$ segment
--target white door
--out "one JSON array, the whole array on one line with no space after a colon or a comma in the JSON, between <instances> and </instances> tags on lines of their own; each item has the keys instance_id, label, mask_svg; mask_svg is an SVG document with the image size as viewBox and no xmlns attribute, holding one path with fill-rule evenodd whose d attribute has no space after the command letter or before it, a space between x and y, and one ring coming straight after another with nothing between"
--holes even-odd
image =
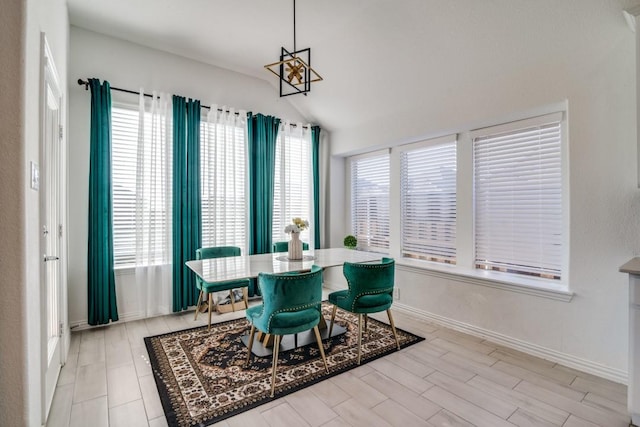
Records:
<instances>
[{"instance_id":1,"label":"white door","mask_svg":"<svg viewBox=\"0 0 640 427\"><path fill-rule=\"evenodd\" d=\"M61 295L62 218L61 211L61 142L62 138L61 117L61 108L62 98L58 82L58 78L49 47L43 33L41 46L43 54L42 80L41 151L41 163L42 169L40 186L42 238L42 298L45 309L42 314L44 384L44 420L46 418L50 408L63 359L61 311L62 300Z\"/></svg>"}]
</instances>

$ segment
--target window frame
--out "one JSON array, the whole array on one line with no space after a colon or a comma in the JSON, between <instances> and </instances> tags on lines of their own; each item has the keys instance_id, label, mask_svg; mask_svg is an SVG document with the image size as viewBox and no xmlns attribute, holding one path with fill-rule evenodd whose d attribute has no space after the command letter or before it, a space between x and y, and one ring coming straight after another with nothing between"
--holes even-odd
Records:
<instances>
[{"instance_id":1,"label":"window frame","mask_svg":"<svg viewBox=\"0 0 640 427\"><path fill-rule=\"evenodd\" d=\"M561 222L560 227L563 233L561 239L560 279L554 279L535 275L531 276L523 272L501 272L497 274L507 274L519 277L533 277L534 279L553 283L568 284L569 244L569 195L568 188L569 184L568 155L567 116L566 111L558 111L550 113L526 118L497 125L480 128L470 132L469 137L472 147L472 162L475 162L473 145L476 138L531 128L554 122L559 123L560 141L560 170ZM477 250L476 229L475 194L475 181L472 184L474 188L473 237L473 268L484 272L484 269L476 266ZM473 175L475 180L475 169Z\"/></svg>"},{"instance_id":2,"label":"window frame","mask_svg":"<svg viewBox=\"0 0 640 427\"><path fill-rule=\"evenodd\" d=\"M284 232L284 228L289 225L294 217L298 217L309 222L309 227L300 233L300 238L303 242L308 244L310 249L314 247L314 216L312 146L310 125L303 125L299 123L294 125L288 122L283 122L280 127L276 142L276 151L274 167L274 195L272 225L272 243L289 240L290 236ZM306 169L302 167L300 187L306 186L308 190L306 196L303 189L297 197L301 205L306 205L307 212L291 212L291 206L282 202L287 199L286 195L293 193L289 191L284 191L277 189L281 182L288 183L286 178L289 171L286 165L290 163L292 157L285 154L293 151L287 145L298 142L308 146L298 148L305 159ZM282 166L283 156L287 161L285 167L278 170L277 165ZM289 216L284 212L290 211Z\"/></svg>"},{"instance_id":3,"label":"window frame","mask_svg":"<svg viewBox=\"0 0 640 427\"><path fill-rule=\"evenodd\" d=\"M398 152L399 160L399 178L400 186L399 190L400 194L400 234L399 238L400 250L400 257L446 264L457 264L457 251L458 247L457 240L457 199L458 195L457 188L458 177L457 168L457 134L425 140L414 143L403 145L394 150ZM455 168L456 172L453 185L455 189L454 193L456 202L454 204L455 213L453 222L454 240L453 250L454 254L451 258L439 257L434 254L417 254L412 256L405 254L404 242L405 236L405 217L404 206L402 181L404 168L402 164L404 154L429 148L448 145L449 144L454 144Z\"/></svg>"},{"instance_id":4,"label":"window frame","mask_svg":"<svg viewBox=\"0 0 640 427\"><path fill-rule=\"evenodd\" d=\"M358 241L357 249L364 250L378 253L387 254L391 253L393 234L392 222L391 220L393 207L392 196L393 179L392 154L391 149L384 149L349 157L347 161L347 174L346 199L348 207L347 212L349 212L347 220L347 234L351 234L357 237L354 230L353 217L353 174L353 162L367 158L378 157L385 155L388 156L389 164L389 210L390 216L389 220L388 247L386 248L362 246L360 241Z\"/></svg>"},{"instance_id":5,"label":"window frame","mask_svg":"<svg viewBox=\"0 0 640 427\"><path fill-rule=\"evenodd\" d=\"M248 153L248 131L245 119L243 130L240 126L234 125L236 129L233 133L233 139L237 138L237 132L241 132L244 138L242 142L245 151L241 154L242 158L240 162L244 163L243 168L243 186L242 197L244 200L244 214L240 222L237 217L235 223L242 222L244 225L244 233L241 244L239 241L229 241L225 238L223 242L218 243L205 241L205 217L204 212L205 208L203 203L206 186L204 185L205 171L205 167L202 162L200 166L201 182L201 232L202 246L236 246L240 248L242 254L248 254L249 238L248 239L249 225L249 176ZM201 163L205 158L205 132L217 134L217 130L210 130L209 126L233 126L228 124L223 125L217 122L212 123L208 121L208 114L201 117L200 128L200 153ZM236 114L233 110L222 112L222 114ZM215 176L218 171L218 167L213 173ZM243 110L238 113L247 115ZM236 144L239 142L234 140L231 144ZM209 228L216 229L215 225ZM228 160L229 164L234 160ZM218 109L215 105L211 107ZM224 165L227 166L226 160ZM238 197L234 197L234 201Z\"/></svg>"},{"instance_id":6,"label":"window frame","mask_svg":"<svg viewBox=\"0 0 640 427\"><path fill-rule=\"evenodd\" d=\"M115 184L113 179L114 173L114 133L114 109L130 111L136 117L137 125L133 135L133 143L137 144L140 123L139 118L139 112L138 105L129 103L113 101L111 108L111 132L112 136L111 153L111 167L112 179L111 177L112 193L113 239L114 261L114 269L136 268L136 251L135 247L136 243L135 226L135 206L136 194L134 191L133 200L134 200L132 217L130 221L134 222L132 226L134 229L132 237L133 241L133 250L132 254L127 254L126 259L128 262L119 261L117 254L116 241L116 228L115 201ZM136 156L132 157L134 165L136 164L137 150L137 145L132 150L136 152ZM135 176L136 172L134 169L134 188L135 186ZM145 104L145 115L147 114Z\"/></svg>"}]
</instances>

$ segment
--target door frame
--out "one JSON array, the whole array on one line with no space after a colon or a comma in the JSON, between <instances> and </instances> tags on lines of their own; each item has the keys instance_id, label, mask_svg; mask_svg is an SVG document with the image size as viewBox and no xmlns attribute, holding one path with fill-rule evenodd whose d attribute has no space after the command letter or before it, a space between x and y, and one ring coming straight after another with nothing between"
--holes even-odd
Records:
<instances>
[{"instance_id":1,"label":"door frame","mask_svg":"<svg viewBox=\"0 0 640 427\"><path fill-rule=\"evenodd\" d=\"M40 308L41 374L40 379L42 423L46 421L50 410L61 368L66 361L69 344L69 333L67 317L66 272L67 259L66 252L67 247L66 218L66 174L65 170L66 138L63 132L66 114L64 114L64 95L52 53L45 33L41 31L40 44L41 59L40 64L39 155L41 167L39 189L39 206L40 266ZM50 165L57 168L55 190L57 202L55 204L57 224L48 232L58 234L56 252L59 259L56 273L57 279L58 340L57 349L50 355L57 358L55 372L49 372L49 365L54 362L50 357L49 350L47 280L47 270L43 257L48 254L47 242L43 232L45 226L48 222L47 213L48 174ZM55 159L50 163L47 146L47 133L53 131L46 126L48 94L49 89L58 100L58 121L57 146L54 152ZM48 395L50 388L52 392Z\"/></svg>"}]
</instances>

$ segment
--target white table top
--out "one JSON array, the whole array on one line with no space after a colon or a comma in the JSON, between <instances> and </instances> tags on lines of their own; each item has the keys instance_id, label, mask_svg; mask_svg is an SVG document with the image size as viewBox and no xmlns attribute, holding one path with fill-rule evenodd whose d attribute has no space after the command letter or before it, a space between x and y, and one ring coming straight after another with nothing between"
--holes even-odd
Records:
<instances>
[{"instance_id":1,"label":"white table top","mask_svg":"<svg viewBox=\"0 0 640 427\"><path fill-rule=\"evenodd\" d=\"M196 260L186 262L187 266L206 282L211 283L223 281L257 277L260 272L271 273L280 273L294 271L309 271L314 264L323 268L339 266L345 262L367 262L379 260L385 255L342 248L330 248L305 251L303 253L304 257L313 256L313 260L292 261L282 260L286 258L287 253L276 253Z\"/></svg>"}]
</instances>

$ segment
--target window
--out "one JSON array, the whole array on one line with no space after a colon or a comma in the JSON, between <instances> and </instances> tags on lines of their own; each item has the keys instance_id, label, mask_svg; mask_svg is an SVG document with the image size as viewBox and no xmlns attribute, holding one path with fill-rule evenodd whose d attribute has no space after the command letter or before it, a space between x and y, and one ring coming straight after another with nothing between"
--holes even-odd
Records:
<instances>
[{"instance_id":1,"label":"window","mask_svg":"<svg viewBox=\"0 0 640 427\"><path fill-rule=\"evenodd\" d=\"M136 173L138 134L139 114L137 110L112 106L112 177L114 261L114 266L133 265L136 259L136 223L135 219L136 209Z\"/></svg>"},{"instance_id":2,"label":"window","mask_svg":"<svg viewBox=\"0 0 640 427\"><path fill-rule=\"evenodd\" d=\"M378 152L372 155L352 158L351 163L351 219L353 233L358 241L358 249L387 253L389 249L389 238L390 224L389 217L390 157L387 150L383 153Z\"/></svg>"},{"instance_id":3,"label":"window","mask_svg":"<svg viewBox=\"0 0 640 427\"><path fill-rule=\"evenodd\" d=\"M311 242L313 222L312 214L313 210L312 165L310 129L299 124L293 127L288 123L283 123L280 128L276 144L276 151L274 185L274 204L273 209L272 236L273 242L289 240L283 229L291 223L292 218L297 217L308 220L311 227L301 233L300 237L302 241L309 243L309 247L313 249L313 243Z\"/></svg>"},{"instance_id":4,"label":"window","mask_svg":"<svg viewBox=\"0 0 640 427\"><path fill-rule=\"evenodd\" d=\"M456 263L456 141L450 137L425 143L413 144L409 147L401 147L400 161L402 244L401 252L404 257L418 258L432 261Z\"/></svg>"},{"instance_id":5,"label":"window","mask_svg":"<svg viewBox=\"0 0 640 427\"><path fill-rule=\"evenodd\" d=\"M562 278L563 237L561 129L562 114L558 113L473 132L475 219L475 260L476 268L510 272L558 280Z\"/></svg>"},{"instance_id":6,"label":"window","mask_svg":"<svg viewBox=\"0 0 640 427\"><path fill-rule=\"evenodd\" d=\"M168 193L171 188L171 146L168 140L165 120L160 116L145 112L142 140L139 145L140 115L138 109L123 105L112 106L112 177L114 266L119 267L139 265L167 264L170 245L171 199ZM141 228L136 225L136 215L142 224Z\"/></svg>"},{"instance_id":7,"label":"window","mask_svg":"<svg viewBox=\"0 0 640 427\"><path fill-rule=\"evenodd\" d=\"M246 255L247 241L247 211L246 170L246 148L247 144L246 125L246 112L237 115L232 112L219 112L215 106L201 122L201 178L202 246L237 246Z\"/></svg>"},{"instance_id":8,"label":"window","mask_svg":"<svg viewBox=\"0 0 640 427\"><path fill-rule=\"evenodd\" d=\"M349 157L347 173L350 177L351 231L357 238L360 249L386 253L400 262L412 267L433 269L449 274L476 278L481 283L490 282L495 286L521 290L534 288L536 292L569 295L568 274L567 155L566 117L563 110L552 113L443 137L399 146L385 150ZM448 266L426 265L423 260L455 265Z\"/></svg>"},{"instance_id":9,"label":"window","mask_svg":"<svg viewBox=\"0 0 640 427\"><path fill-rule=\"evenodd\" d=\"M140 116L138 109L131 106L120 105L112 107L112 170L114 237L114 267L170 263L171 231L172 210L171 205L171 123L165 123L162 115L145 112L143 143L138 147ZM216 110L201 121L201 186L202 246L238 246L246 254L247 227L246 162L246 113L222 113ZM136 226L136 215L142 223L142 228Z\"/></svg>"}]
</instances>

